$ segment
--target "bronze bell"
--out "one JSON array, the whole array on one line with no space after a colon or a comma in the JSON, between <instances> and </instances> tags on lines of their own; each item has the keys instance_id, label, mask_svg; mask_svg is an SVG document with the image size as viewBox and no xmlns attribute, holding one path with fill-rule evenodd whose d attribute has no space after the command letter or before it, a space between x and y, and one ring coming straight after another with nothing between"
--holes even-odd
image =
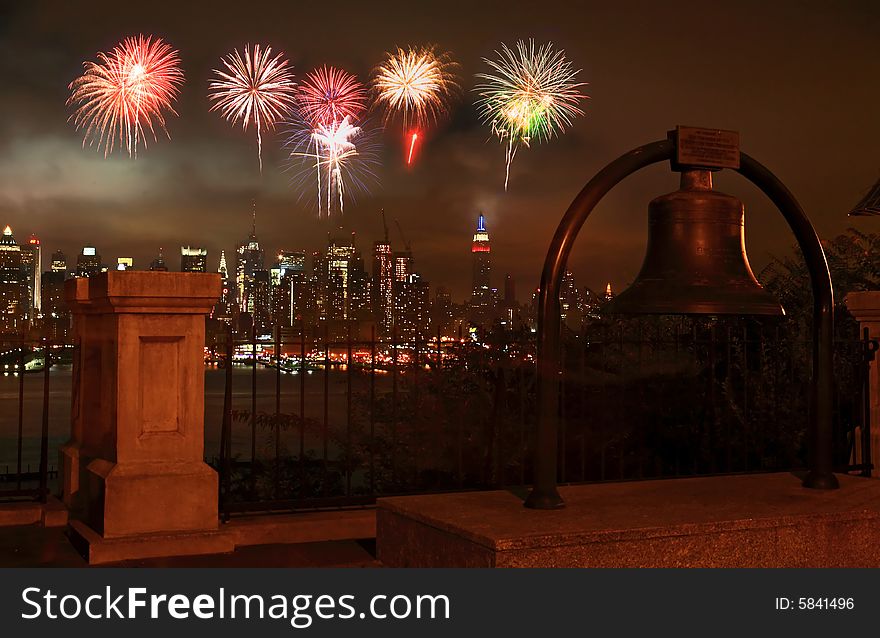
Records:
<instances>
[{"instance_id":1,"label":"bronze bell","mask_svg":"<svg viewBox=\"0 0 880 638\"><path fill-rule=\"evenodd\" d=\"M764 315L781 316L786 314L777 300L758 283L749 265L745 248L743 203L736 198L713 190L711 171L687 168L682 172L680 190L656 198L649 204L649 226L647 252L639 274L631 286L607 303L604 310L610 313L633 314L685 314Z\"/></svg>"}]
</instances>

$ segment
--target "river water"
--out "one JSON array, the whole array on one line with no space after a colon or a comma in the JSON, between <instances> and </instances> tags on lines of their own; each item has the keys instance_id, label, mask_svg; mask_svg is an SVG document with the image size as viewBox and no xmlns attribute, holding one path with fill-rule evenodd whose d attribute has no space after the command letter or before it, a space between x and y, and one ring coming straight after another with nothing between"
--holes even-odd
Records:
<instances>
[{"instance_id":1,"label":"river water","mask_svg":"<svg viewBox=\"0 0 880 638\"><path fill-rule=\"evenodd\" d=\"M72 376L70 366L58 366L51 369L49 401L49 466L57 466L58 447L69 439ZM24 378L22 459L23 469L35 471L39 465L43 391L43 374L26 374ZM0 376L0 475L15 471L17 452L19 377L8 374ZM225 374L223 369L205 368L205 457L218 456L224 397ZM327 408L329 429L340 431L346 427L348 374L334 369L327 377ZM305 374L306 417L323 423L325 374L320 370ZM275 413L276 370L261 367L256 370L257 410ZM251 410L252 370L246 366L236 366L233 370L233 410ZM281 374L281 413L298 413L300 404L300 378L298 374ZM232 429L233 454L249 459L251 447L251 429L248 422L234 421ZM258 456L274 452L274 436L269 432L257 431ZM368 392L370 375L359 371L352 371L353 393ZM282 444L289 453L297 454L299 447L299 432L290 431L283 434ZM313 437L306 442L319 456L322 452L322 442ZM387 389L389 379L377 376L377 392Z\"/></svg>"}]
</instances>

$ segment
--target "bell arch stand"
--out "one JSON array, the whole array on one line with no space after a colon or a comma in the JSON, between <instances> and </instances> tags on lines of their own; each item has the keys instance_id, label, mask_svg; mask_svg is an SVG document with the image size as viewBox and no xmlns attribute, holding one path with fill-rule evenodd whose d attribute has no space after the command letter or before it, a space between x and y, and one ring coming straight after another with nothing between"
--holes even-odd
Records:
<instances>
[{"instance_id":1,"label":"bell arch stand","mask_svg":"<svg viewBox=\"0 0 880 638\"><path fill-rule=\"evenodd\" d=\"M537 356L538 387L538 417L533 486L524 503L526 507L536 509L557 509L565 506L557 488L558 436L557 412L560 368L560 317L559 296L563 274L574 243L584 223L601 199L623 179L645 167L665 161L674 163L676 146L674 140L661 140L634 149L608 164L593 177L573 200L558 226L549 247L542 271L539 300ZM827 261L817 233L795 197L771 171L745 153L740 152L740 168L736 170L760 189L780 211L793 233L807 263L813 298L811 406L808 428L808 472L803 482L803 487L815 489L835 489L840 486L833 472L832 402L833 398L833 287ZM673 169L683 168L673 164Z\"/></svg>"}]
</instances>

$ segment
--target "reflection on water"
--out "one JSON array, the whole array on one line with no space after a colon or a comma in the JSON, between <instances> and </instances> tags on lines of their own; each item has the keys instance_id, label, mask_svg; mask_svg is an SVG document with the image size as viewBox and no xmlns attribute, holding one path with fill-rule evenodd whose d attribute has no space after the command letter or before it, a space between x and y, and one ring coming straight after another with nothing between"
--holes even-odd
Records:
<instances>
[{"instance_id":1,"label":"reflection on water","mask_svg":"<svg viewBox=\"0 0 880 638\"><path fill-rule=\"evenodd\" d=\"M69 438L70 420L71 366L54 366L50 374L49 409L49 465L57 465L57 449ZM43 374L25 374L24 381L22 428L22 461L25 470L29 464L34 471L39 464L43 393ZM0 473L15 472L19 415L19 377L4 374L0 379ZM224 393L225 370L208 368L205 373L205 457L218 456ZM343 371L331 371L326 380L328 396L326 406L329 429L344 428L346 424L348 375ZM324 398L325 376L321 370L305 375L306 417L323 423L325 407ZM256 374L256 410L274 413L276 406L276 370L258 367ZM252 403L252 375L250 367L240 366L233 369L233 410L250 410ZM281 413L299 413L301 376L296 374L281 374ZM233 454L249 458L251 447L251 431L248 423L232 422ZM353 394L369 392L369 374L355 370L351 376ZM298 432L284 432L281 445L291 453L298 452ZM265 432L257 432L258 454L274 448L274 437ZM377 393L387 389L390 379L377 376ZM317 447L318 441L307 441L308 447Z\"/></svg>"}]
</instances>

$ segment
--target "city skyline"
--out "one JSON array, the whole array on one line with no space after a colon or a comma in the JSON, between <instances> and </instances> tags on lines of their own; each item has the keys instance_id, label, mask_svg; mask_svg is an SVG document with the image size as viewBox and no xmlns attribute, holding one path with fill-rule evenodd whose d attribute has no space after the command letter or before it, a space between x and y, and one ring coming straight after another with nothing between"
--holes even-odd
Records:
<instances>
[{"instance_id":1,"label":"city skyline","mask_svg":"<svg viewBox=\"0 0 880 638\"><path fill-rule=\"evenodd\" d=\"M418 266L417 256L398 221L393 220L401 236L401 244L391 243L385 214L382 210L384 238L373 241L372 250L360 250L354 233L328 233L326 248L267 251L257 232L256 205L251 208L251 233L232 250L232 269L222 249L215 269L210 265L208 251L201 246L180 245L178 269L175 258L161 248L146 268L129 256L107 256L97 246L87 245L70 257L60 250L51 251L50 270L43 270L41 240L35 235L20 243L7 224L0 238L0 296L4 305L0 334L38 334L62 341L71 329L66 279L97 276L106 271L146 270L220 274L221 295L212 308L207 326L212 334L230 327L234 333L268 338L278 330L300 329L327 335L370 334L384 340L417 343L433 337L462 335L465 330L475 338L492 330L518 331L535 328L535 293L526 296L524 304L516 298L516 280L509 272L493 277L491 242L486 218L482 213L476 217L471 246L472 278L470 295L460 300L454 298L445 282L430 282ZM566 287L559 297L564 309L562 320L577 329L600 308L599 296L588 288L577 288L573 274L566 273Z\"/></svg>"},{"instance_id":2,"label":"city skyline","mask_svg":"<svg viewBox=\"0 0 880 638\"><path fill-rule=\"evenodd\" d=\"M194 242L168 246L159 246L153 253L134 257L132 252L109 252L93 243L77 244L69 240L66 244L75 248L67 250L52 246L46 247L42 259L42 267L36 271L42 274L51 270L51 258L60 251L67 260L68 272L75 273L77 257L83 254L84 249L94 248L106 269L121 269L120 264L124 261L125 269L150 270L161 253L164 266L169 271L200 270L204 272L222 272L221 259L227 259L225 255L235 255L238 243L213 250L205 248L210 242ZM280 243L273 249L267 249L265 240L261 241L267 270L281 259L285 253L294 252L304 253L307 259L326 248L326 241L334 232L329 230L323 246L296 246ZM488 281L485 288L503 293L507 279L513 277L503 263L495 261L494 276L486 275ZM519 294L513 298L522 305L529 303L538 286L537 280L532 284L514 279L517 283L516 289ZM418 272L431 284L433 299L437 286L450 290L450 283L417 267ZM465 253L473 253L473 240L466 240L472 234L474 222L463 234L462 249L459 260L469 261ZM381 240L377 238L361 237L357 239L357 248L372 258L373 245ZM461 304L469 301L475 294L473 286L470 281L462 294L452 294L453 302ZM407 240L397 231L397 241L389 236L388 242L393 248L404 249ZM478 225L491 223L484 213L475 216ZM252 230L259 238L258 223L252 218ZM27 233L28 238L41 242L37 233ZM344 227L336 227L336 235L346 235ZM206 264L204 269L191 267L194 262ZM18 235L18 230L7 224L13 235ZM374 276L375 263L369 273ZM608 286L608 281L600 287ZM233 256L233 270L235 261Z\"/></svg>"},{"instance_id":3,"label":"city skyline","mask_svg":"<svg viewBox=\"0 0 880 638\"><path fill-rule=\"evenodd\" d=\"M743 148L783 177L815 223L821 237L833 237L852 223L845 214L876 179L878 162L873 152L880 139L873 112L880 88L860 79L877 76L879 62L866 45L880 21L880 11L873 3L853 2L831 13L820 5L741 3L725 11L722 31L698 2L671 13L662 6L590 5L568 9L570 19L560 24L553 4L527 15L498 11L490 4L470 10L480 30L461 29L453 6L360 13L359 38L329 44L311 30L288 27L317 20L316 7L272 7L275 23L268 26L260 11L232 14L223 2L210 5L216 20L208 36L176 5L153 4L149 13L111 3L98 3L92 11L102 19L77 21L78 30L69 30L76 9L62 2L45 11L23 5L4 7L2 65L11 81L0 102L8 117L0 121L0 145L6 150L0 166L0 217L22 236L35 232L48 249L70 253L91 242L107 254L133 256L136 264L150 263L159 246L202 245L215 257L237 243L248 223L250 202L256 198L266 237L286 238L272 249L322 247L327 230L291 186L278 136L264 139L262 178L257 170L254 139L206 113L205 91L212 67L224 52L247 41L268 41L288 55L298 78L325 60L367 79L373 67L393 46L428 41L455 53L465 91L408 168L401 159L400 142L388 128L381 151L380 186L346 203L345 224L367 243L381 236L380 208L404 227L428 279L445 282L459 300L470 294L470 264L456 259L466 247L473 217L482 211L492 220L494 252L524 289L537 284L545 252L556 223L585 181L609 160L634 147L662 136L678 123L740 130ZM151 145L136 161L84 148L64 105L68 83L81 72L81 63L126 35L154 31L179 47L187 76L170 140ZM554 42L582 70L588 96L585 112L562 138L527 149L513 164L510 191L503 189L504 146L491 138L472 104L473 77L501 43L525 37ZM616 189L590 221L576 247L570 268L586 286L600 290L609 278L618 290L634 278L644 254L647 201L676 187L673 177L658 169ZM772 255L788 255L794 240L765 200L736 177L721 176L718 187L745 200L749 254L757 272ZM635 42L653 54L633 59L630 53ZM860 219L858 227L872 231L880 221ZM749 50L741 48L741 33L749 33ZM813 160L802 160L807 139ZM668 36L686 31L688 39Z\"/></svg>"}]
</instances>

